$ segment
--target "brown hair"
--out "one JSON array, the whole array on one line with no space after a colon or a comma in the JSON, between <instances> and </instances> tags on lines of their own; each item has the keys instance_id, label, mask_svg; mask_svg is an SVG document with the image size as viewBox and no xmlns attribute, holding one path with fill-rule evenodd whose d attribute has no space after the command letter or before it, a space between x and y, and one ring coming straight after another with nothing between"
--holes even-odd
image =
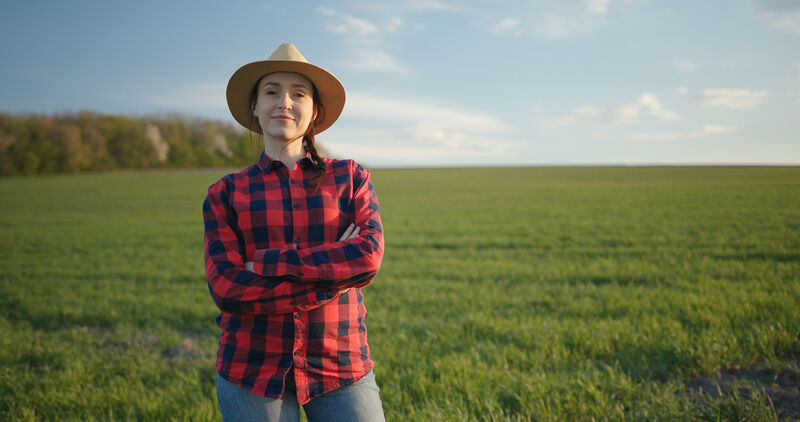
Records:
<instances>
[{"instance_id":1,"label":"brown hair","mask_svg":"<svg viewBox=\"0 0 800 422\"><path fill-rule=\"evenodd\" d=\"M310 122L305 134L303 136L303 147L310 153L311 157L318 167L316 174L311 180L311 184L312 192L317 192L324 179L326 171L326 164L319 155L316 149L314 136L315 126L320 122L324 120L325 114L325 108L319 100L317 91L312 82L313 96L313 103L316 114L314 120Z\"/></svg>"},{"instance_id":2,"label":"brown hair","mask_svg":"<svg viewBox=\"0 0 800 422\"><path fill-rule=\"evenodd\" d=\"M324 179L326 171L326 166L324 161L319 155L316 149L314 135L316 125L325 119L325 109L319 98L318 92L312 81L311 85L313 93L312 99L315 114L315 118L310 122L302 140L304 149L310 154L312 159L316 164L318 168L310 183L313 192L318 191ZM251 122L250 126L252 127L253 111L254 111L258 94L258 87L263 76L256 82L250 95L251 112L250 115Z\"/></svg>"}]
</instances>

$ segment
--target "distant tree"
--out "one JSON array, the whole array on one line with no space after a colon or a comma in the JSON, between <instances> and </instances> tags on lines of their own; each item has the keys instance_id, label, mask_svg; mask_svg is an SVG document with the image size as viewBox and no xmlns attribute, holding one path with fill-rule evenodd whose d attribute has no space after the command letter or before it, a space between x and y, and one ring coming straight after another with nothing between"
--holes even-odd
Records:
<instances>
[{"instance_id":1,"label":"distant tree","mask_svg":"<svg viewBox=\"0 0 800 422\"><path fill-rule=\"evenodd\" d=\"M58 171L63 172L76 172L91 169L92 159L89 147L82 142L81 131L79 127L71 123L63 123L56 128L54 135L55 141L57 142L58 160L59 164Z\"/></svg>"},{"instance_id":2,"label":"distant tree","mask_svg":"<svg viewBox=\"0 0 800 422\"><path fill-rule=\"evenodd\" d=\"M19 175L164 167L209 167L214 166L239 167L253 163L263 149L263 139L232 124L213 120L194 118L173 114L142 118L102 114L90 111L52 115L16 115L0 112L0 176ZM331 156L323 146L317 145L321 156Z\"/></svg>"}]
</instances>

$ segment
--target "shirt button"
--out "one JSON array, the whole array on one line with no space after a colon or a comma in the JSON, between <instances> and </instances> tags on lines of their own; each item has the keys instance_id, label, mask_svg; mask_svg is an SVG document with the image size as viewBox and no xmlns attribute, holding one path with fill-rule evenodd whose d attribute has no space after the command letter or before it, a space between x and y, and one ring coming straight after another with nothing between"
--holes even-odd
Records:
<instances>
[{"instance_id":1,"label":"shirt button","mask_svg":"<svg viewBox=\"0 0 800 422\"><path fill-rule=\"evenodd\" d=\"M291 185L292 184L295 184L295 180L290 180Z\"/></svg>"},{"instance_id":2,"label":"shirt button","mask_svg":"<svg viewBox=\"0 0 800 422\"><path fill-rule=\"evenodd\" d=\"M297 209L301 206L300 205L299 203L295 203L294 206L295 209Z\"/></svg>"},{"instance_id":3,"label":"shirt button","mask_svg":"<svg viewBox=\"0 0 800 422\"><path fill-rule=\"evenodd\" d=\"M302 277L303 275L302 271L301 273L300 271L298 274L298 277Z\"/></svg>"},{"instance_id":4,"label":"shirt button","mask_svg":"<svg viewBox=\"0 0 800 422\"><path fill-rule=\"evenodd\" d=\"M294 355L297 356L301 355L300 354L300 351L298 350L299 351L295 351Z\"/></svg>"},{"instance_id":5,"label":"shirt button","mask_svg":"<svg viewBox=\"0 0 800 422\"><path fill-rule=\"evenodd\" d=\"M295 319L300 319L300 316L297 312L295 315Z\"/></svg>"}]
</instances>

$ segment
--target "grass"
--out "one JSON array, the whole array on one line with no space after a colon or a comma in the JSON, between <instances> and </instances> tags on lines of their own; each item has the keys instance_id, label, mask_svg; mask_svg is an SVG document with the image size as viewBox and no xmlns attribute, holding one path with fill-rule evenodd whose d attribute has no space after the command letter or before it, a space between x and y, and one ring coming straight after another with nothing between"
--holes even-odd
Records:
<instances>
[{"instance_id":1,"label":"grass","mask_svg":"<svg viewBox=\"0 0 800 422\"><path fill-rule=\"evenodd\" d=\"M798 364L786 357L800 349L800 167L668 167L664 168L564 167L560 168L379 169L372 172L386 231L386 252L381 273L365 290L371 346L387 420L767 420L800 416L772 401L769 384L704 394L692 389L692 380L712 379L727 368L758 366L778 378L800 380ZM217 312L207 290L203 271L201 204L207 187L225 173L220 170L125 173L0 179L0 242L5 246L0 265L0 420L218 420L214 383Z\"/></svg>"}]
</instances>

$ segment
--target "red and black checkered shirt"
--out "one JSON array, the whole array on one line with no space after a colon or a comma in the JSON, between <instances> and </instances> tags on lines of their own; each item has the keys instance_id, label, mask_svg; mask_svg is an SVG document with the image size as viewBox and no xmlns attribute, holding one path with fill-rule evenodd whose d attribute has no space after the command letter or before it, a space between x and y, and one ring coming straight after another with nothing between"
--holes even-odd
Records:
<instances>
[{"instance_id":1,"label":"red and black checkered shirt","mask_svg":"<svg viewBox=\"0 0 800 422\"><path fill-rule=\"evenodd\" d=\"M309 185L318 168L308 155L290 169L262 153L258 162L240 172L227 175L211 186L203 206L205 229L205 266L210 294L221 312L216 321L222 330L215 368L222 377L261 396L280 397L284 390L286 374L293 366L298 400L301 405L317 396L353 383L369 372L373 366L367 341L366 315L361 288L370 283L379 270L384 248L383 234L377 199L367 171L352 160L324 160L326 167L325 177L318 191L313 192ZM338 241L351 222L361 228L358 237L345 241ZM247 261L254 261L254 272L244 269ZM346 294L339 291L351 288Z\"/></svg>"}]
</instances>

